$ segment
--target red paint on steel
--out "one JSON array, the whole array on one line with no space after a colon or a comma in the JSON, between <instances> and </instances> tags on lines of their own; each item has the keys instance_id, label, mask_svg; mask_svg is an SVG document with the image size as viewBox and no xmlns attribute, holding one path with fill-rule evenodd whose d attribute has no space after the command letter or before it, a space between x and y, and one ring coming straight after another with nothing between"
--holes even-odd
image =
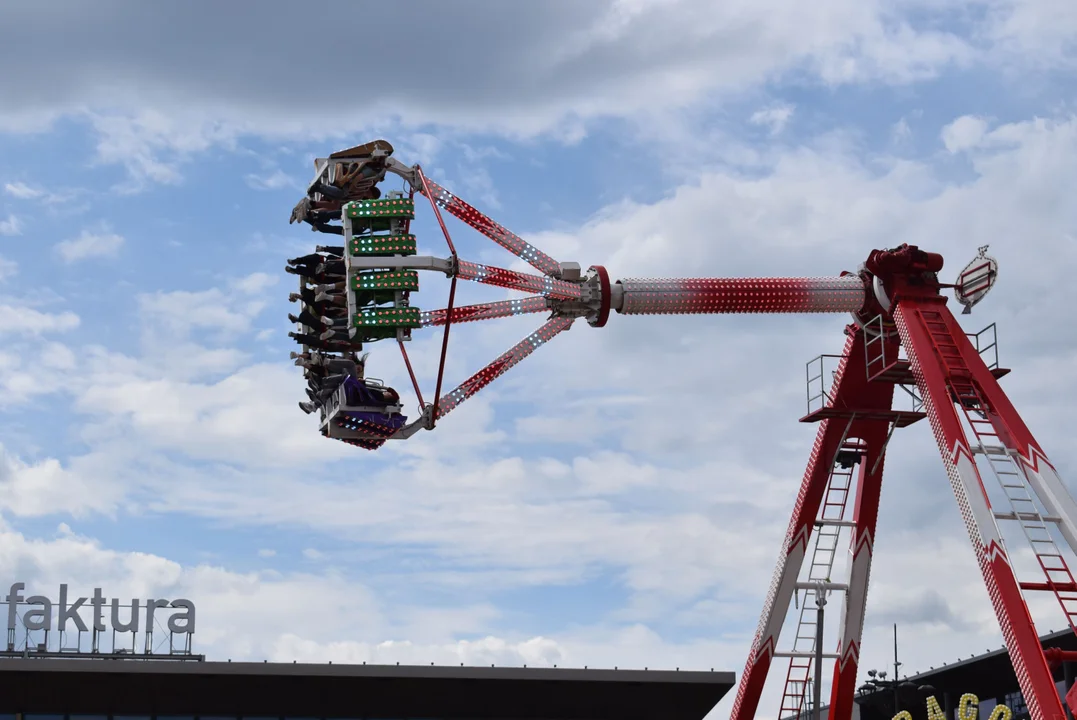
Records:
<instances>
[{"instance_id":1,"label":"red paint on steel","mask_svg":"<svg viewBox=\"0 0 1077 720\"><path fill-rule=\"evenodd\" d=\"M415 390L420 408L423 408L425 405L419 385L404 344L403 341L398 339L398 344L404 361L413 385L414 390Z\"/></svg>"},{"instance_id":2,"label":"red paint on steel","mask_svg":"<svg viewBox=\"0 0 1077 720\"><path fill-rule=\"evenodd\" d=\"M599 280L600 286L600 310L593 324L594 327L604 327L608 320L611 308L611 286L608 273L604 266L597 265L591 267L590 270L594 270Z\"/></svg>"},{"instance_id":3,"label":"red paint on steel","mask_svg":"<svg viewBox=\"0 0 1077 720\"><path fill-rule=\"evenodd\" d=\"M446 361L450 327L451 327L457 280L455 274L451 281L448 304L446 310L446 319L435 392L435 397L431 419L431 429L433 428L437 420L441 395L441 391Z\"/></svg>"},{"instance_id":4,"label":"red paint on steel","mask_svg":"<svg viewBox=\"0 0 1077 720\"><path fill-rule=\"evenodd\" d=\"M444 236L451 254L455 261L457 253L439 209L431 193L427 179L420 166L416 165L416 172L419 177L422 187L422 192L428 199Z\"/></svg>"},{"instance_id":5,"label":"red paint on steel","mask_svg":"<svg viewBox=\"0 0 1077 720\"><path fill-rule=\"evenodd\" d=\"M628 315L645 314L774 313L839 313L860 311L867 299L863 282L856 276L825 278L695 278L673 279L630 278L619 281L624 291L624 299L620 313Z\"/></svg>"}]
</instances>

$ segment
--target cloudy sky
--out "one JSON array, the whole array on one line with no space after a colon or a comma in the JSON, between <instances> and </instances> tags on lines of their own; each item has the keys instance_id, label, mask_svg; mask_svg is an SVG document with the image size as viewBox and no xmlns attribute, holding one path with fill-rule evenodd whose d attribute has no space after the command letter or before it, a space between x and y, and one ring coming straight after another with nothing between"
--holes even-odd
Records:
<instances>
[{"instance_id":1,"label":"cloudy sky","mask_svg":"<svg viewBox=\"0 0 1077 720\"><path fill-rule=\"evenodd\" d=\"M997 321L1006 389L1065 478L1077 477L1074 302L1077 222L1076 5L1068 0L767 0L576 0L379 3L183 2L8 0L0 10L0 83L0 557L8 575L54 596L59 582L123 597L191 597L199 607L197 649L215 658L742 669L816 427L803 424L805 362L842 347L844 317L614 317L602 331L579 324L448 417L437 430L371 454L324 440L298 407L304 381L287 359L291 281L282 264L322 239L285 222L317 155L380 137L429 174L560 260L606 264L613 276L832 275L857 268L870 249L910 242L945 254L948 279L986 243L1002 264L1000 285L963 323L970 332ZM891 623L899 623L906 670L922 670L1002 644L928 427L924 422L894 435L887 469L861 667L889 663ZM536 315L454 329L446 379L452 386L538 326ZM463 257L513 267L512 258L459 223L449 224ZM395 348L374 346L368 372L405 390L406 376ZM440 335L417 336L410 352L424 386L432 389ZM444 252L435 224L426 212L415 226L426 251ZM424 279L421 308L444 307L446 283ZM1044 631L1065 625L1051 605L1035 605ZM466 286L462 302L508 297L492 288ZM777 713L778 681L771 683L760 717Z\"/></svg>"}]
</instances>

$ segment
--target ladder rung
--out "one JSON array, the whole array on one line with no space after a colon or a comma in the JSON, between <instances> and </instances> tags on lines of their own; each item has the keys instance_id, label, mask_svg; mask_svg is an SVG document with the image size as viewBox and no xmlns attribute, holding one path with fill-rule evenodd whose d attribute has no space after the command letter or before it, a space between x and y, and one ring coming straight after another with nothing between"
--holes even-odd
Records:
<instances>
[{"instance_id":1,"label":"ladder rung","mask_svg":"<svg viewBox=\"0 0 1077 720\"><path fill-rule=\"evenodd\" d=\"M775 652L772 657L779 658L800 658L809 659L817 657L815 653L793 652ZM824 659L838 659L838 653L823 653L822 655Z\"/></svg>"},{"instance_id":2,"label":"ladder rung","mask_svg":"<svg viewBox=\"0 0 1077 720\"><path fill-rule=\"evenodd\" d=\"M1020 512L1021 513L1011 512L1004 512L994 511L994 517L999 520L1019 520L1023 521L1030 520L1039 520L1048 523L1053 523L1057 524L1061 523L1061 518L1056 516L1040 516L1034 513Z\"/></svg>"},{"instance_id":3,"label":"ladder rung","mask_svg":"<svg viewBox=\"0 0 1077 720\"><path fill-rule=\"evenodd\" d=\"M1027 582L1026 582L1019 583L1021 590L1036 591L1042 591L1077 592L1077 583L1070 582L1066 583ZM1077 600L1077 598L1063 598L1066 600Z\"/></svg>"},{"instance_id":4,"label":"ladder rung","mask_svg":"<svg viewBox=\"0 0 1077 720\"><path fill-rule=\"evenodd\" d=\"M1003 446L990 446L982 445L973 448L972 451L975 454L982 454L990 456L1004 455L1004 456L1009 457L1016 453Z\"/></svg>"},{"instance_id":5,"label":"ladder rung","mask_svg":"<svg viewBox=\"0 0 1077 720\"><path fill-rule=\"evenodd\" d=\"M846 591L850 588L847 583L817 582L799 582L794 585L795 589L804 590L815 590L821 585L824 590L833 590Z\"/></svg>"}]
</instances>

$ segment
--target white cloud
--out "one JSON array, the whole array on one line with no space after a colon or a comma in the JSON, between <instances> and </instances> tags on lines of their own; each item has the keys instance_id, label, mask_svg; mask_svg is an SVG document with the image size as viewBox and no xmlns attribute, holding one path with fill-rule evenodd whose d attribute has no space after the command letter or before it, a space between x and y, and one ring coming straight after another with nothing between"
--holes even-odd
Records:
<instances>
[{"instance_id":1,"label":"white cloud","mask_svg":"<svg viewBox=\"0 0 1077 720\"><path fill-rule=\"evenodd\" d=\"M288 188L297 189L302 189L302 184L298 181L281 170L277 169L271 173L251 174L246 175L244 179L251 188L257 190L279 190Z\"/></svg>"},{"instance_id":2,"label":"white cloud","mask_svg":"<svg viewBox=\"0 0 1077 720\"><path fill-rule=\"evenodd\" d=\"M51 191L19 181L21 182L5 183L3 187L3 193L19 200L36 200L46 205L55 205L59 203L66 203L68 211L75 212L77 207L71 205L72 201L78 196L86 194L86 189L68 187Z\"/></svg>"},{"instance_id":3,"label":"white cloud","mask_svg":"<svg viewBox=\"0 0 1077 720\"><path fill-rule=\"evenodd\" d=\"M903 117L891 127L891 140L896 144L905 143L912 139L912 131L907 119Z\"/></svg>"},{"instance_id":4,"label":"white cloud","mask_svg":"<svg viewBox=\"0 0 1077 720\"><path fill-rule=\"evenodd\" d=\"M424 645L406 641L386 641L378 643L367 643L344 640L334 642L320 643L302 639L290 633L280 636L273 648L273 660L280 661L388 664L396 663L422 665L510 666L551 667L559 663L563 665L567 650L555 640L542 637L536 637L518 642L510 642L498 637L488 636L478 640L460 640L442 645Z\"/></svg>"},{"instance_id":5,"label":"white cloud","mask_svg":"<svg viewBox=\"0 0 1077 720\"><path fill-rule=\"evenodd\" d=\"M175 186L183 180L178 167L193 153L203 151L217 143L229 145L235 131L221 129L216 123L201 120L189 121L189 115L179 109L167 113L145 108L130 115L105 115L93 113L89 117L98 135L97 158L100 163L123 165L129 173L129 181L115 188L122 193L139 192L149 182Z\"/></svg>"},{"instance_id":6,"label":"white cloud","mask_svg":"<svg viewBox=\"0 0 1077 720\"><path fill-rule=\"evenodd\" d=\"M73 384L71 370L76 367L75 357L69 348L57 342L45 342L32 334L29 338L8 339L4 350L0 352L0 407L7 409L24 405L31 399L70 389Z\"/></svg>"},{"instance_id":7,"label":"white cloud","mask_svg":"<svg viewBox=\"0 0 1077 720\"><path fill-rule=\"evenodd\" d=\"M0 333L40 334L44 333L69 331L79 326L80 320L76 314L68 311L57 313L45 313L29 307L6 304L0 304Z\"/></svg>"},{"instance_id":8,"label":"white cloud","mask_svg":"<svg viewBox=\"0 0 1077 720\"><path fill-rule=\"evenodd\" d=\"M787 104L783 104L761 109L753 113L749 120L752 124L764 126L768 128L772 137L781 134L794 114L795 107Z\"/></svg>"},{"instance_id":9,"label":"white cloud","mask_svg":"<svg viewBox=\"0 0 1077 720\"><path fill-rule=\"evenodd\" d=\"M5 236L17 236L22 234L22 223L16 215L9 214L6 220L0 220L0 235Z\"/></svg>"},{"instance_id":10,"label":"white cloud","mask_svg":"<svg viewBox=\"0 0 1077 720\"><path fill-rule=\"evenodd\" d=\"M211 30L195 11L175 14L154 58L135 56L127 42L129 18L104 12L90 19L35 6L21 21L26 28L69 28L80 41L60 49L23 77L4 77L6 103L0 127L31 130L33 116L40 116L38 130L65 113L89 120L98 135L97 160L126 167L131 181L119 189L134 192L149 183L176 184L182 180L182 165L211 146L231 147L243 135L292 140L299 137L332 143L371 133L416 136L415 145L434 149L428 138L488 130L512 137L548 136L575 143L603 118L640 118L657 108L689 109L793 76L833 84L880 82L902 84L933 77L949 68L1004 63L983 38L994 38L1009 64L1018 68L1033 49L1007 41L1012 31L985 35L995 18L973 21L968 28L943 31L952 9L916 5L915 11L853 0L831 0L808 8L795 0L771 0L717 8L707 0L671 0L658 3L593 2L557 4L539 11L497 6L449 13L435 3L406 19L417 35L434 38L417 52L387 67L384 82L357 98L326 105L293 102L278 91L305 83L303 53L246 39L286 33L291 12L285 3L272 3L255 19L231 11L219 13ZM474 78L461 92L444 94L424 70L436 61L443 75ZM202 54L182 64L166 59L182 53L178 38L201 38ZM4 49L14 57L42 42L32 29ZM265 188L286 188L290 181L279 171L247 180ZM458 43L479 21L498 42ZM70 66L97 57L78 84L62 81ZM378 9L376 22L392 27L402 21L399 8ZM979 18L980 0L966 0L966 17ZM380 38L369 50L376 55L395 49ZM1037 25L1021 35L1033 37L1047 30ZM126 83L114 83L117 72L125 73ZM247 66L252 72L220 71Z\"/></svg>"},{"instance_id":11,"label":"white cloud","mask_svg":"<svg viewBox=\"0 0 1077 720\"><path fill-rule=\"evenodd\" d=\"M107 230L97 233L85 230L76 238L63 241L56 245L56 251L65 262L72 263L92 258L107 257L115 256L123 245L125 241L123 237Z\"/></svg>"},{"instance_id":12,"label":"white cloud","mask_svg":"<svg viewBox=\"0 0 1077 720\"><path fill-rule=\"evenodd\" d=\"M243 293L251 295L257 295L274 286L278 283L279 277L269 275L265 273L254 273L233 281L232 286Z\"/></svg>"},{"instance_id":13,"label":"white cloud","mask_svg":"<svg viewBox=\"0 0 1077 720\"><path fill-rule=\"evenodd\" d=\"M276 556L277 552L272 549L267 549L263 548L258 550L258 556L264 558L271 558Z\"/></svg>"},{"instance_id":14,"label":"white cloud","mask_svg":"<svg viewBox=\"0 0 1077 720\"><path fill-rule=\"evenodd\" d=\"M1027 63L1039 68L1072 68L1077 60L1073 39L1077 33L1077 6L1067 0L1038 0L1034 2L1023 0L1005 0L1001 2L983 3L987 9L983 34L994 43L1000 54L1019 55L1025 58ZM1003 69L1017 75L1015 68Z\"/></svg>"},{"instance_id":15,"label":"white cloud","mask_svg":"<svg viewBox=\"0 0 1077 720\"><path fill-rule=\"evenodd\" d=\"M8 194L19 199L35 199L43 196L44 192L31 187L24 183L20 182L14 183L6 183L3 190Z\"/></svg>"},{"instance_id":16,"label":"white cloud","mask_svg":"<svg viewBox=\"0 0 1077 720\"><path fill-rule=\"evenodd\" d=\"M305 548L302 553L304 557L310 560L317 560L323 558L323 553L315 549L311 548Z\"/></svg>"},{"instance_id":17,"label":"white cloud","mask_svg":"<svg viewBox=\"0 0 1077 720\"><path fill-rule=\"evenodd\" d=\"M6 281L17 273L18 269L18 264L14 261L1 257L0 258L0 282Z\"/></svg>"},{"instance_id":18,"label":"white cloud","mask_svg":"<svg viewBox=\"0 0 1077 720\"><path fill-rule=\"evenodd\" d=\"M260 313L264 306L264 301L250 300L240 301L219 289L215 288L203 291L187 291L159 292L140 295L138 299L139 310L146 323L155 328L164 327L177 336L185 336L194 328L211 329L228 333L244 332L249 329L252 319ZM267 285L267 276L256 274L236 283L235 288L243 295L255 294Z\"/></svg>"},{"instance_id":19,"label":"white cloud","mask_svg":"<svg viewBox=\"0 0 1077 720\"><path fill-rule=\"evenodd\" d=\"M972 116L961 116L943 128L941 137L947 150L952 153L956 153L975 148L984 138L987 133L988 126L987 121L983 118Z\"/></svg>"},{"instance_id":20,"label":"white cloud","mask_svg":"<svg viewBox=\"0 0 1077 720\"><path fill-rule=\"evenodd\" d=\"M0 445L0 509L24 517L57 514L85 515L90 512L109 512L114 506L117 496L122 490L114 484L95 482L85 474L71 471L54 458L47 458L36 463L28 463L7 453Z\"/></svg>"}]
</instances>

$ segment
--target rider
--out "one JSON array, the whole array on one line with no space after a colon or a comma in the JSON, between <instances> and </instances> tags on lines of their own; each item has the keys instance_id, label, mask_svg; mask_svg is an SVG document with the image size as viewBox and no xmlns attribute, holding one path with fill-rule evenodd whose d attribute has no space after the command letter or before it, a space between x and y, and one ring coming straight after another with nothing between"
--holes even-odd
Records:
<instances>
[{"instance_id":1,"label":"rider","mask_svg":"<svg viewBox=\"0 0 1077 720\"><path fill-rule=\"evenodd\" d=\"M344 234L341 226L327 224L332 220L340 220L343 206L350 201L380 198L381 193L377 185L386 175L385 160L394 152L391 144L383 140L376 141L334 153L327 160L335 166L334 179L329 183L319 180L311 185L306 196L293 209L289 223L308 222L314 230L334 234ZM321 195L321 200L313 199L315 194Z\"/></svg>"}]
</instances>

